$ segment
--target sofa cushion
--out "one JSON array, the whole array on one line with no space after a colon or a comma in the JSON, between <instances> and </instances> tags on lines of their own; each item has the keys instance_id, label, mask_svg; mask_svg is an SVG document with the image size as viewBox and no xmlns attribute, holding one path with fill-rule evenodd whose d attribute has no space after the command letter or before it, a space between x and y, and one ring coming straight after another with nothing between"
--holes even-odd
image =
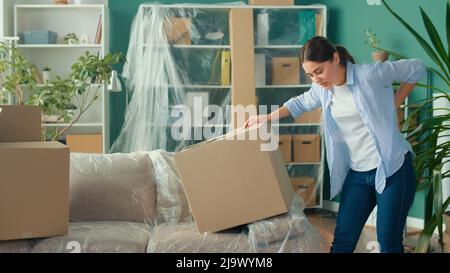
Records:
<instances>
[{"instance_id":1,"label":"sofa cushion","mask_svg":"<svg viewBox=\"0 0 450 273\"><path fill-rule=\"evenodd\" d=\"M155 188L153 172L153 165L148 154L143 152L133 152L135 153L97 154L71 153L70 184L70 221L108 221L112 220L123 221L130 221L144 223L149 223L154 221L155 213Z\"/></svg>"},{"instance_id":2,"label":"sofa cushion","mask_svg":"<svg viewBox=\"0 0 450 273\"><path fill-rule=\"evenodd\" d=\"M222 253L226 252L235 253L241 253L250 252L250 249L247 238L247 233L238 228L215 233L199 233L196 224L193 222L182 222L184 223L172 224L162 224L152 229L149 242L147 249L147 253L208 253Z\"/></svg>"},{"instance_id":3,"label":"sofa cushion","mask_svg":"<svg viewBox=\"0 0 450 273\"><path fill-rule=\"evenodd\" d=\"M149 239L149 227L144 224L128 222L112 221L108 222L78 222L70 223L68 235L36 240L32 251L36 253L62 253L66 252L85 253L144 253Z\"/></svg>"},{"instance_id":4,"label":"sofa cushion","mask_svg":"<svg viewBox=\"0 0 450 273\"><path fill-rule=\"evenodd\" d=\"M32 248L31 244L29 240L15 240L11 241L0 241L0 253L27 253L31 252Z\"/></svg>"}]
</instances>

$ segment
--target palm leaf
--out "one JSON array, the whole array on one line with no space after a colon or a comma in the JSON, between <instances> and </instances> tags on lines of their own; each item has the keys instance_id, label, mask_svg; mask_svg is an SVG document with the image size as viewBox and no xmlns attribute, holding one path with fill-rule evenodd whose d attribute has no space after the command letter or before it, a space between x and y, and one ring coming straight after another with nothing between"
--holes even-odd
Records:
<instances>
[{"instance_id":1,"label":"palm leaf","mask_svg":"<svg viewBox=\"0 0 450 273\"><path fill-rule=\"evenodd\" d=\"M450 77L436 53L430 45L405 21L395 12L394 12L386 2L385 0L381 0L391 14L413 35L424 50L427 55L429 56L432 61L440 67L445 74L447 78L450 78Z\"/></svg>"},{"instance_id":2,"label":"palm leaf","mask_svg":"<svg viewBox=\"0 0 450 273\"><path fill-rule=\"evenodd\" d=\"M422 17L427 33L437 52L443 61L447 66L447 69L449 69L450 65L449 59L437 30L429 17L421 7L420 8L420 9Z\"/></svg>"}]
</instances>

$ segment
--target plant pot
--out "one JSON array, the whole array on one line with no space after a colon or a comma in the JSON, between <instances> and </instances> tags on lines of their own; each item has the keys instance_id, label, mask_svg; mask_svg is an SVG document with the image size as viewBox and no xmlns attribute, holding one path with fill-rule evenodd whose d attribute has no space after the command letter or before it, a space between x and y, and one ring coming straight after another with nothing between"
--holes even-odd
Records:
<instances>
[{"instance_id":1,"label":"plant pot","mask_svg":"<svg viewBox=\"0 0 450 273\"><path fill-rule=\"evenodd\" d=\"M387 52L383 51L375 51L377 52L372 52L372 58L374 62L383 62L387 60L389 56Z\"/></svg>"},{"instance_id":2,"label":"plant pot","mask_svg":"<svg viewBox=\"0 0 450 273\"><path fill-rule=\"evenodd\" d=\"M449 234L450 234L450 211L446 211L448 212L444 213L444 223L446 226L445 232Z\"/></svg>"},{"instance_id":3,"label":"plant pot","mask_svg":"<svg viewBox=\"0 0 450 273\"><path fill-rule=\"evenodd\" d=\"M42 80L45 84L46 83L50 81L51 81L51 71L42 71Z\"/></svg>"}]
</instances>

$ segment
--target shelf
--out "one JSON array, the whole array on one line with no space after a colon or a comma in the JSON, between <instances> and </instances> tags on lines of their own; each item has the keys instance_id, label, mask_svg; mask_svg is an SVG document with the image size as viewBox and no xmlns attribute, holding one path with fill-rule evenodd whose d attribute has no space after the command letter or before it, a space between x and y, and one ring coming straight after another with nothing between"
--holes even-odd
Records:
<instances>
[{"instance_id":1,"label":"shelf","mask_svg":"<svg viewBox=\"0 0 450 273\"><path fill-rule=\"evenodd\" d=\"M303 45L255 45L254 48L257 49L298 49L303 47Z\"/></svg>"},{"instance_id":2,"label":"shelf","mask_svg":"<svg viewBox=\"0 0 450 273\"><path fill-rule=\"evenodd\" d=\"M320 126L323 124L321 123L280 123L278 124L272 124L272 126L283 127L301 127L316 126Z\"/></svg>"},{"instance_id":3,"label":"shelf","mask_svg":"<svg viewBox=\"0 0 450 273\"><path fill-rule=\"evenodd\" d=\"M168 9L181 8L188 9L192 8L199 9L213 9L224 10L240 8L249 9L264 9L262 10L271 9L303 9L322 10L326 9L324 5L312 5L304 6L306 5L300 6L301 5L281 6L274 5L268 6L246 5L219 5L197 4L177 4L179 5L173 4L174 5L166 4L161 5L155 4L144 4L139 7L144 8L149 8L156 5L159 7L170 8Z\"/></svg>"},{"instance_id":4,"label":"shelf","mask_svg":"<svg viewBox=\"0 0 450 273\"><path fill-rule=\"evenodd\" d=\"M320 165L323 163L321 162L304 163L298 163L294 162L292 163L285 163L286 166L294 166L309 165Z\"/></svg>"},{"instance_id":5,"label":"shelf","mask_svg":"<svg viewBox=\"0 0 450 273\"><path fill-rule=\"evenodd\" d=\"M142 46L147 47L168 47L184 49L226 49L230 49L230 46L228 45L177 45L179 44L173 45L168 45L170 44L164 45L153 45L145 44Z\"/></svg>"},{"instance_id":6,"label":"shelf","mask_svg":"<svg viewBox=\"0 0 450 273\"><path fill-rule=\"evenodd\" d=\"M313 85L311 84L301 84L297 85L270 85L260 86L256 86L256 89L263 89L280 88L309 88Z\"/></svg>"},{"instance_id":7,"label":"shelf","mask_svg":"<svg viewBox=\"0 0 450 273\"><path fill-rule=\"evenodd\" d=\"M229 89L232 87L229 85L183 85L179 86L168 86L171 87L187 88L198 89Z\"/></svg>"},{"instance_id":8,"label":"shelf","mask_svg":"<svg viewBox=\"0 0 450 273\"><path fill-rule=\"evenodd\" d=\"M71 126L73 127L101 127L103 126L102 123L76 123ZM66 127L70 124L68 123L44 123L45 127Z\"/></svg>"},{"instance_id":9,"label":"shelf","mask_svg":"<svg viewBox=\"0 0 450 273\"><path fill-rule=\"evenodd\" d=\"M103 45L99 44L88 44L84 45L78 44L73 45L65 44L19 44L15 46L18 48L96 48L101 49Z\"/></svg>"},{"instance_id":10,"label":"shelf","mask_svg":"<svg viewBox=\"0 0 450 273\"><path fill-rule=\"evenodd\" d=\"M75 4L61 5L54 4L52 5L45 5L33 4L30 4L26 5L16 5L14 6L18 9L66 9L100 9L104 7L104 5L94 4L74 5Z\"/></svg>"}]
</instances>

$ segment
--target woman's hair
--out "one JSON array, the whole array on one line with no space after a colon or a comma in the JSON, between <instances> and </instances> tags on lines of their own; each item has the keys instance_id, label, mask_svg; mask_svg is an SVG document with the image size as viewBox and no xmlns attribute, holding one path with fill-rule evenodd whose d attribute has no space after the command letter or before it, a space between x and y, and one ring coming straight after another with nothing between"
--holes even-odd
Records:
<instances>
[{"instance_id":1,"label":"woman's hair","mask_svg":"<svg viewBox=\"0 0 450 273\"><path fill-rule=\"evenodd\" d=\"M333 53L338 52L340 59L340 64L345 66L348 62L355 63L354 59L345 47L334 45L326 38L321 36L315 36L306 42L304 46L301 49L300 55L301 63L305 61L321 62L330 61L333 59Z\"/></svg>"}]
</instances>

